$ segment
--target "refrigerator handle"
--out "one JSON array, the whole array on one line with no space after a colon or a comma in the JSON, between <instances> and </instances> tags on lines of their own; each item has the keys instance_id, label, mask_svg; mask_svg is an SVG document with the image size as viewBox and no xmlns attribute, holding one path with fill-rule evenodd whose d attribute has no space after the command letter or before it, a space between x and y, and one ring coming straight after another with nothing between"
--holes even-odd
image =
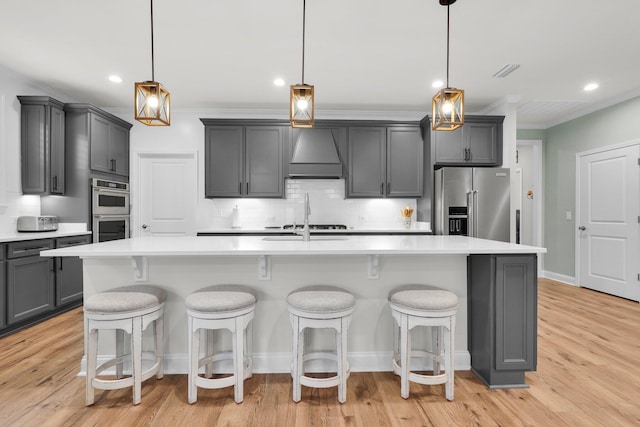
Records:
<instances>
[{"instance_id":1,"label":"refrigerator handle","mask_svg":"<svg viewBox=\"0 0 640 427\"><path fill-rule=\"evenodd\" d=\"M474 189L473 194L473 228L474 232L473 237L478 237L478 191Z\"/></svg>"},{"instance_id":2,"label":"refrigerator handle","mask_svg":"<svg viewBox=\"0 0 640 427\"><path fill-rule=\"evenodd\" d=\"M475 231L474 228L474 216L473 195L474 191L467 192L467 225L468 227L467 231L467 235L471 237L474 236Z\"/></svg>"}]
</instances>

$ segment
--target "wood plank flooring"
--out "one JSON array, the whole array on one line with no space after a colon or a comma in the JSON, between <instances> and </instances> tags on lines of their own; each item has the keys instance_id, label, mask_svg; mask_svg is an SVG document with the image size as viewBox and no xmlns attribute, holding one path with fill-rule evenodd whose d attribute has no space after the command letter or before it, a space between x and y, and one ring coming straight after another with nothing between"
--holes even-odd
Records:
<instances>
[{"instance_id":1,"label":"wood plank flooring","mask_svg":"<svg viewBox=\"0 0 640 427\"><path fill-rule=\"evenodd\" d=\"M337 389L313 390L303 387L303 400L297 404L291 402L291 380L288 374L255 375L245 382L245 403L234 403L232 388L217 390L199 390L198 403L188 405L186 375L167 375L161 380L150 379L143 384L141 405L132 406L130 390L97 391L95 406L84 407L84 378L76 376L83 351L82 309L76 309L28 329L0 339L0 426L363 426L640 426L640 304L592 291L541 279L539 283L538 371L526 374L529 389L489 390L468 371L456 371L455 401L449 402L444 399L444 386L423 386L412 383L410 399L400 398L399 378L390 373L352 373L348 383L348 401L343 405L337 403Z\"/></svg>"}]
</instances>

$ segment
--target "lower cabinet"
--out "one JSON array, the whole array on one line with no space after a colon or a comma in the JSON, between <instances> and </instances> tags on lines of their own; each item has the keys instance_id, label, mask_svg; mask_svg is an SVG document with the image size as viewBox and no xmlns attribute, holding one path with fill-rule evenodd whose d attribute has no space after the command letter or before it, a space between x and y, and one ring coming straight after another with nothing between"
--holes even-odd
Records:
<instances>
[{"instance_id":1,"label":"lower cabinet","mask_svg":"<svg viewBox=\"0 0 640 427\"><path fill-rule=\"evenodd\" d=\"M73 257L60 257L55 259L56 269L56 292L55 303L56 307L75 302L81 302L83 297L83 278L82 259ZM78 236L59 238L56 241L56 248L61 248L91 243L91 237L87 235L85 236Z\"/></svg>"},{"instance_id":2,"label":"lower cabinet","mask_svg":"<svg viewBox=\"0 0 640 427\"><path fill-rule=\"evenodd\" d=\"M6 326L6 303L5 299L6 295L5 264L4 257L6 245L0 243L0 330Z\"/></svg>"},{"instance_id":3,"label":"lower cabinet","mask_svg":"<svg viewBox=\"0 0 640 427\"><path fill-rule=\"evenodd\" d=\"M7 294L6 308L7 312L7 324L10 325L51 310L54 308L55 301L54 297L55 275L53 264L53 259L38 256L40 251L54 248L54 239L47 239L8 243L7 262L6 261L7 274L6 278Z\"/></svg>"},{"instance_id":4,"label":"lower cabinet","mask_svg":"<svg viewBox=\"0 0 640 427\"><path fill-rule=\"evenodd\" d=\"M492 388L526 387L524 372L536 370L537 360L537 257L534 253L523 255L472 255L468 257L468 345L471 356L472 371L486 384Z\"/></svg>"}]
</instances>

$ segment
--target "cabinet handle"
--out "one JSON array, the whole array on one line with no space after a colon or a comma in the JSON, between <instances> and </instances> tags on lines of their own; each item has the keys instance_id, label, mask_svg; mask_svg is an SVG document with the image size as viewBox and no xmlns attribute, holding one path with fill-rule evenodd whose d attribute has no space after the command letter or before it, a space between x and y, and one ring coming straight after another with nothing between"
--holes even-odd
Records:
<instances>
[{"instance_id":1,"label":"cabinet handle","mask_svg":"<svg viewBox=\"0 0 640 427\"><path fill-rule=\"evenodd\" d=\"M246 187L246 191L245 195L248 195L249 193L249 183L247 180Z\"/></svg>"},{"instance_id":2,"label":"cabinet handle","mask_svg":"<svg viewBox=\"0 0 640 427\"><path fill-rule=\"evenodd\" d=\"M110 159L110 169L111 171L115 171L116 169L116 160L114 159Z\"/></svg>"},{"instance_id":3,"label":"cabinet handle","mask_svg":"<svg viewBox=\"0 0 640 427\"><path fill-rule=\"evenodd\" d=\"M384 183L381 183L381 187L380 194L383 195L384 195Z\"/></svg>"},{"instance_id":4,"label":"cabinet handle","mask_svg":"<svg viewBox=\"0 0 640 427\"><path fill-rule=\"evenodd\" d=\"M52 190L57 190L58 187L57 182L57 176L54 176L52 182L53 180Z\"/></svg>"},{"instance_id":5,"label":"cabinet handle","mask_svg":"<svg viewBox=\"0 0 640 427\"><path fill-rule=\"evenodd\" d=\"M239 194L242 195L242 184L243 183L239 182Z\"/></svg>"}]
</instances>

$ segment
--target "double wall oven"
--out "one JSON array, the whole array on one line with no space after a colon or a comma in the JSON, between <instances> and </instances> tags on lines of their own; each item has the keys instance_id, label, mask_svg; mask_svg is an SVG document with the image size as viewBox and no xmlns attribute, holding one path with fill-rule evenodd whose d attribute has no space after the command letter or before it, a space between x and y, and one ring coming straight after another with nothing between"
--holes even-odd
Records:
<instances>
[{"instance_id":1,"label":"double wall oven","mask_svg":"<svg viewBox=\"0 0 640 427\"><path fill-rule=\"evenodd\" d=\"M93 178L91 182L92 186L92 220L93 242L102 242L129 238L130 214L130 201L129 184L120 182L97 178Z\"/></svg>"}]
</instances>

